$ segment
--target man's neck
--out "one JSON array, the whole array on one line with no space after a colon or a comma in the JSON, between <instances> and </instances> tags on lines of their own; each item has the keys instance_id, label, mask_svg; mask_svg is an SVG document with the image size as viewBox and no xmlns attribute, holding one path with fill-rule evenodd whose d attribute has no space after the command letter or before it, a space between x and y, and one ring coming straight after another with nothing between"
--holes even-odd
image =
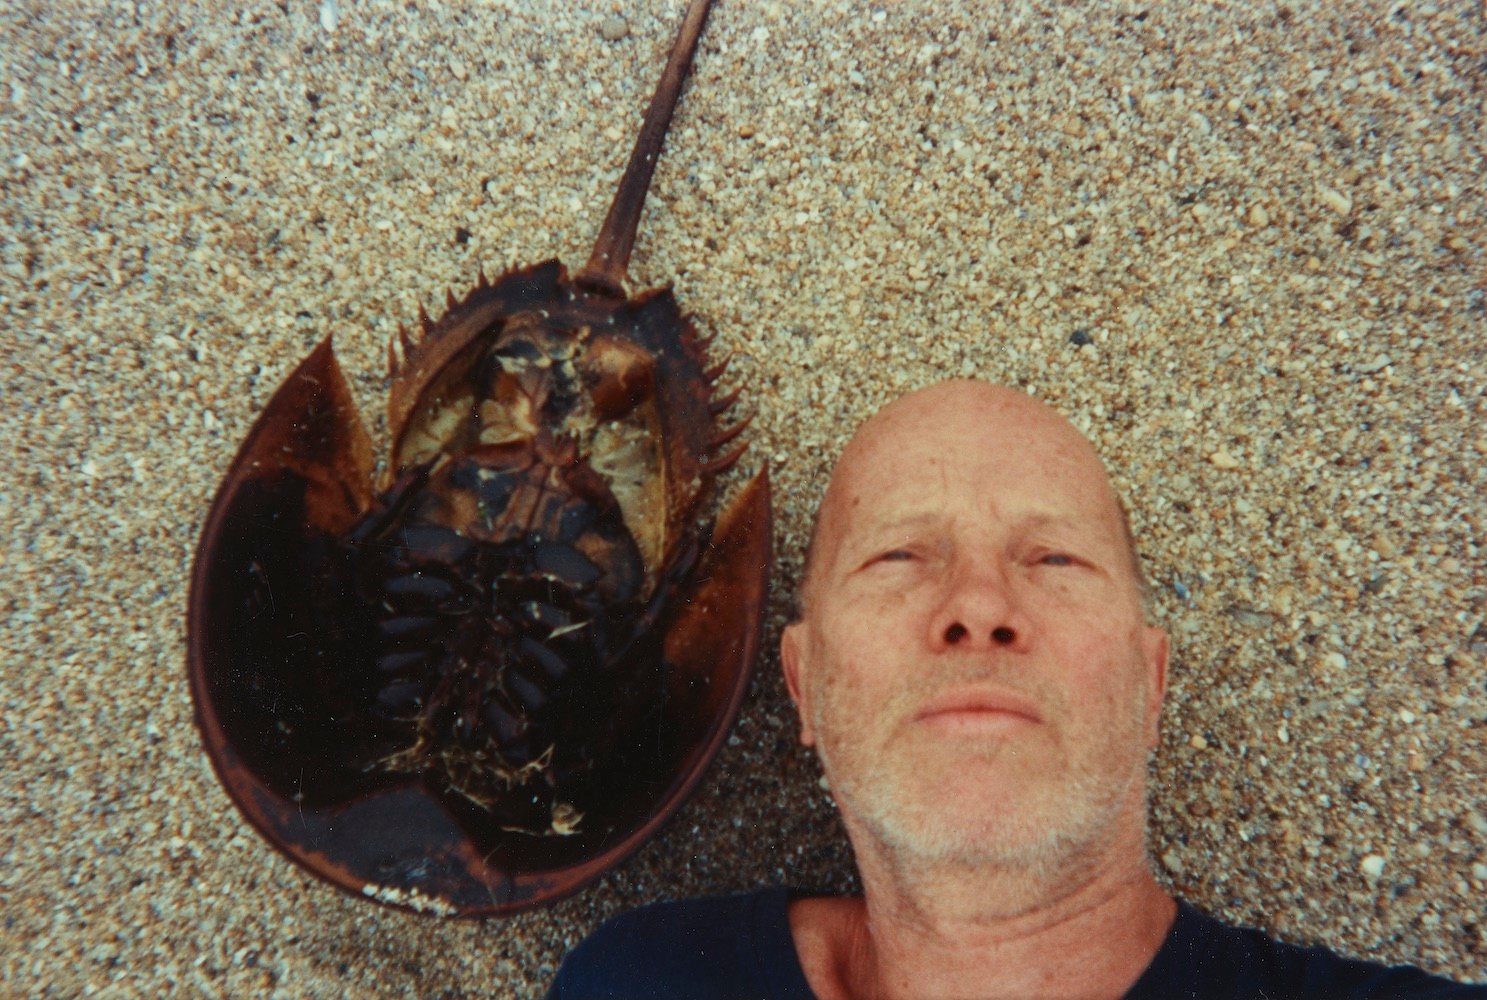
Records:
<instances>
[{"instance_id":1,"label":"man's neck","mask_svg":"<svg viewBox=\"0 0 1487 1000\"><path fill-rule=\"evenodd\" d=\"M1052 877L993 866L921 865L890 857L859 841L858 859L865 890L864 898L799 900L791 906L791 927L809 983L820 998L965 997L1121 997L1136 980L1160 947L1175 917L1176 903L1154 882L1137 838L1136 845L1123 844L1094 861Z\"/></svg>"}]
</instances>

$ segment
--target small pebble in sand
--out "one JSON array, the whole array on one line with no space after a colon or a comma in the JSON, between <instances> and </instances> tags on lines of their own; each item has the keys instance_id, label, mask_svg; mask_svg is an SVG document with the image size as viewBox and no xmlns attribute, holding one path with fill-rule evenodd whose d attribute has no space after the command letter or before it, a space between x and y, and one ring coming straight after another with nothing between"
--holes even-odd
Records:
<instances>
[{"instance_id":1,"label":"small pebble in sand","mask_svg":"<svg viewBox=\"0 0 1487 1000\"><path fill-rule=\"evenodd\" d=\"M1324 206L1340 215L1346 215L1350 213L1352 206L1351 200L1340 192L1332 188L1323 185L1318 187L1318 199Z\"/></svg>"},{"instance_id":2,"label":"small pebble in sand","mask_svg":"<svg viewBox=\"0 0 1487 1000\"><path fill-rule=\"evenodd\" d=\"M1246 215L1246 223L1255 228L1263 228L1269 225L1270 221L1270 217L1266 209L1259 203L1251 205Z\"/></svg>"},{"instance_id":3,"label":"small pebble in sand","mask_svg":"<svg viewBox=\"0 0 1487 1000\"><path fill-rule=\"evenodd\" d=\"M625 20L614 15L605 18L601 24L600 33L604 40L613 42L624 39L628 34L628 26Z\"/></svg>"},{"instance_id":4,"label":"small pebble in sand","mask_svg":"<svg viewBox=\"0 0 1487 1000\"><path fill-rule=\"evenodd\" d=\"M1195 734L1190 737L1189 742L1190 747L1197 750L1203 750L1207 748L1209 744L1203 735L1199 734Z\"/></svg>"},{"instance_id":5,"label":"small pebble in sand","mask_svg":"<svg viewBox=\"0 0 1487 1000\"><path fill-rule=\"evenodd\" d=\"M1208 461L1217 468L1223 470L1234 470L1239 468L1240 464L1237 458L1222 448L1209 455Z\"/></svg>"},{"instance_id":6,"label":"small pebble in sand","mask_svg":"<svg viewBox=\"0 0 1487 1000\"><path fill-rule=\"evenodd\" d=\"M319 11L319 20L322 28L327 32L332 33L337 30L338 22L338 5L337 0L321 0Z\"/></svg>"},{"instance_id":7,"label":"small pebble in sand","mask_svg":"<svg viewBox=\"0 0 1487 1000\"><path fill-rule=\"evenodd\" d=\"M1378 854L1369 854L1363 858L1360 864L1360 870L1368 879L1376 879L1381 876L1385 868L1385 858Z\"/></svg>"}]
</instances>

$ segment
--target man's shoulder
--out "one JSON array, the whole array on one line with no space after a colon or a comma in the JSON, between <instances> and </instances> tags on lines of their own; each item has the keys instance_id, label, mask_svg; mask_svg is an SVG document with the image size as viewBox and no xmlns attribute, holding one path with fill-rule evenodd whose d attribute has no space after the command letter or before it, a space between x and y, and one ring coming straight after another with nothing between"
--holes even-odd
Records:
<instances>
[{"instance_id":1,"label":"man's shoulder","mask_svg":"<svg viewBox=\"0 0 1487 1000\"><path fill-rule=\"evenodd\" d=\"M683 996L795 996L804 982L793 947L788 922L788 892L782 887L734 895L706 897L650 904L609 919L570 952L562 964L549 995L550 1000Z\"/></svg>"},{"instance_id":2,"label":"man's shoulder","mask_svg":"<svg viewBox=\"0 0 1487 1000\"><path fill-rule=\"evenodd\" d=\"M1256 929L1224 923L1183 901L1167 942L1128 996L1132 998L1203 997L1307 997L1352 999L1408 997L1435 1000L1482 1000L1487 997L1487 986L1456 983L1408 965L1389 965L1345 957L1327 949L1289 944Z\"/></svg>"}]
</instances>

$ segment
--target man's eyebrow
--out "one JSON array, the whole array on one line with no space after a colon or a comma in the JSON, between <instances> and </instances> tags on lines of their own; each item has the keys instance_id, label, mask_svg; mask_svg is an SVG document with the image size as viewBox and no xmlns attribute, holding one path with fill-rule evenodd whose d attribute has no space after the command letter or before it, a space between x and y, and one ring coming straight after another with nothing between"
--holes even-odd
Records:
<instances>
[{"instance_id":1,"label":"man's eyebrow","mask_svg":"<svg viewBox=\"0 0 1487 1000\"><path fill-rule=\"evenodd\" d=\"M1028 516L1020 521L1017 526L1025 530L1035 530L1048 527L1059 528L1077 529L1088 526L1090 518L1080 518L1068 515L1043 513Z\"/></svg>"},{"instance_id":2,"label":"man's eyebrow","mask_svg":"<svg viewBox=\"0 0 1487 1000\"><path fill-rule=\"evenodd\" d=\"M855 533L861 539L876 541L886 536L910 532L940 522L944 516L941 512L933 510L918 510L900 514L894 514L880 520L876 520L861 526Z\"/></svg>"},{"instance_id":3,"label":"man's eyebrow","mask_svg":"<svg viewBox=\"0 0 1487 1000\"><path fill-rule=\"evenodd\" d=\"M946 517L942 510L924 509L891 515L861 526L853 533L861 540L855 544L877 543L885 536L911 533L916 530L941 524ZM1018 532L1034 531L1047 528L1067 530L1078 530L1090 526L1092 519L1065 513L1045 513L1030 514L1012 520L1011 527Z\"/></svg>"},{"instance_id":4,"label":"man's eyebrow","mask_svg":"<svg viewBox=\"0 0 1487 1000\"><path fill-rule=\"evenodd\" d=\"M1123 533L1112 538L1105 538L1103 520L1089 515L1077 516L1070 514L1037 514L1020 521L1017 526L1023 532L1051 531L1071 542L1103 544L1108 541L1112 549L1131 549L1127 535Z\"/></svg>"}]
</instances>

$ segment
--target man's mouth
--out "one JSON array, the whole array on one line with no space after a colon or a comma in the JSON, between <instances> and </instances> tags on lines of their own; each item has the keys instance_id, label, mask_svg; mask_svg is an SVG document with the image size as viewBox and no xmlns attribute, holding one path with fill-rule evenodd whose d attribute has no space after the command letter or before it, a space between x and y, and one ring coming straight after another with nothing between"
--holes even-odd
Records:
<instances>
[{"instance_id":1,"label":"man's mouth","mask_svg":"<svg viewBox=\"0 0 1487 1000\"><path fill-rule=\"evenodd\" d=\"M1014 692L990 688L954 688L934 697L924 704L916 714L915 719L941 727L961 729L1000 729L1042 723L1042 716L1036 704L1031 700Z\"/></svg>"}]
</instances>

